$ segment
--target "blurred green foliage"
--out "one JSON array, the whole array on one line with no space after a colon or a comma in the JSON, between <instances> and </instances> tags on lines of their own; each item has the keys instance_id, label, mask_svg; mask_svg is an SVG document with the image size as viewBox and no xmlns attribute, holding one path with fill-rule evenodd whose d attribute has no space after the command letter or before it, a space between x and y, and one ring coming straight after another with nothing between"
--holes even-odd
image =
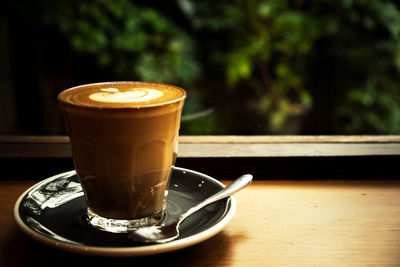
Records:
<instances>
[{"instance_id":1,"label":"blurred green foliage","mask_svg":"<svg viewBox=\"0 0 400 267\"><path fill-rule=\"evenodd\" d=\"M123 0L56 1L42 0L37 2L17 1L14 7L34 25L55 30L64 38L75 53L87 56L119 79L135 79L178 84L191 91L185 109L186 114L200 113L205 116L187 116L183 124L188 134L208 134L228 132L231 126L220 122L223 118L243 113L266 122L261 133L281 133L287 123L306 115L312 123L321 101L330 101L331 115L325 115L330 124L329 133L354 134L400 134L400 10L397 2L386 0L228 0L211 1L177 0L160 6L152 2ZM240 112L223 114L224 108L205 114L206 107L202 97L210 93L220 96L224 101L215 101L217 105L224 105L236 109L241 108ZM323 90L331 90L328 99L319 99ZM215 80L222 80L222 86L211 87ZM233 124L249 123L244 119Z\"/></svg>"},{"instance_id":2,"label":"blurred green foliage","mask_svg":"<svg viewBox=\"0 0 400 267\"><path fill-rule=\"evenodd\" d=\"M324 32L321 38L326 44L323 51L317 54L334 67L332 73L332 82L340 93L333 100L336 105L334 112L333 123L335 127L333 131L339 133L388 134L400 134L400 10L395 1L375 0L342 0L338 1L323 1L315 4L312 11L323 26Z\"/></svg>"},{"instance_id":3,"label":"blurred green foliage","mask_svg":"<svg viewBox=\"0 0 400 267\"><path fill-rule=\"evenodd\" d=\"M213 47L213 52L219 56L214 60L223 67L228 90L234 91L241 87L255 95L256 112L267 118L269 126L266 130L276 131L281 128L289 116L300 114L311 106L312 99L305 86L305 58L310 51L315 40L320 35L318 21L304 11L304 3L286 0L212 1L183 1L193 5L187 14L195 28L202 30L207 29L218 34L227 40ZM211 12L208 8L211 4L213 8Z\"/></svg>"},{"instance_id":4,"label":"blurred green foliage","mask_svg":"<svg viewBox=\"0 0 400 267\"><path fill-rule=\"evenodd\" d=\"M259 112L267 117L269 131L278 132L290 118L305 112L311 107L313 101L326 101L314 97L312 91L326 89L322 87L312 88L312 80L323 76L326 87L335 87L328 100L333 102L332 109L333 116L326 115L331 121L330 133L365 133L396 134L400 133L400 11L394 2L383 0L333 0L316 1L294 0L204 1L198 2L186 0L180 1L193 4L188 14L195 27L216 32L226 40L212 48L220 55L216 60L224 67L227 86L233 90L244 87L250 91L254 91L257 98L256 104ZM310 72L313 64L329 66ZM211 12L209 6L213 7Z\"/></svg>"},{"instance_id":5,"label":"blurred green foliage","mask_svg":"<svg viewBox=\"0 0 400 267\"><path fill-rule=\"evenodd\" d=\"M162 14L162 10L140 6L129 0L115 0L111 1L103 0L73 1L61 0L59 1L39 1L39 13L34 14L35 18L41 20L42 24L50 28L54 28L64 36L74 51L81 54L92 56L102 68L106 68L117 77L163 82L187 82L195 80L200 75L200 69L197 62L194 58L194 43L188 35Z\"/></svg>"}]
</instances>

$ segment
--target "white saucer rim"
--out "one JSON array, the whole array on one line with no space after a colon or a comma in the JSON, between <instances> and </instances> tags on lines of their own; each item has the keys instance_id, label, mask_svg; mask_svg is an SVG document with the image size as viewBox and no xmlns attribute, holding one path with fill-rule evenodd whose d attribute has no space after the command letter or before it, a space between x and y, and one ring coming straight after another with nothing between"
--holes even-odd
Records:
<instances>
[{"instance_id":1,"label":"white saucer rim","mask_svg":"<svg viewBox=\"0 0 400 267\"><path fill-rule=\"evenodd\" d=\"M17 223L23 232L35 240L47 246L66 251L81 254L94 256L127 257L154 255L173 251L185 248L202 242L214 236L223 230L226 225L233 217L236 211L236 199L232 196L229 197L230 206L226 211L222 219L214 225L199 233L163 244L155 244L143 246L127 247L110 247L88 246L77 245L52 239L35 231L24 223L19 213L19 209L23 198L35 188L41 186L49 181L65 175L75 174L75 171L67 171L47 178L33 185L23 192L17 200L14 206L14 217ZM209 179L223 187L225 186L224 184L212 177L196 171L179 167L175 167L173 168L184 173L186 172L205 177Z\"/></svg>"}]
</instances>

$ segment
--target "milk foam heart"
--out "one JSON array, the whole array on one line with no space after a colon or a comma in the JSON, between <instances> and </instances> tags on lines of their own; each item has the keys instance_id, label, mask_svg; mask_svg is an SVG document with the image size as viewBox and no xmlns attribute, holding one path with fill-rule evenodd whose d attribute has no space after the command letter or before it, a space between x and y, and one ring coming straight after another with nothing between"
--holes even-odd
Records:
<instances>
[{"instance_id":1,"label":"milk foam heart","mask_svg":"<svg viewBox=\"0 0 400 267\"><path fill-rule=\"evenodd\" d=\"M186 98L186 94L184 90L178 87L170 85L146 82L108 82L106 83L102 83L90 84L76 87L63 91L59 96L59 100L63 103L82 107L105 108L109 108L113 109L117 108L138 108L162 105L169 104L182 101Z\"/></svg>"},{"instance_id":2,"label":"milk foam heart","mask_svg":"<svg viewBox=\"0 0 400 267\"><path fill-rule=\"evenodd\" d=\"M120 103L139 102L143 102L152 100L161 97L164 93L161 91L156 89L142 88L134 88L130 89L120 92L120 90L116 88L103 88L99 90L103 92L101 92L90 94L89 98L93 100L103 102Z\"/></svg>"}]
</instances>

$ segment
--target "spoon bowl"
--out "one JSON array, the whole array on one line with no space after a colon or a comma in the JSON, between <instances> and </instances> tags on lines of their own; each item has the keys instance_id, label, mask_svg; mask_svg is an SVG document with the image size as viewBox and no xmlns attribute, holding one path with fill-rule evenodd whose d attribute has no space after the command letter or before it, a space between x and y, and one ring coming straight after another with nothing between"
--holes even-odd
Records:
<instances>
[{"instance_id":1,"label":"spoon bowl","mask_svg":"<svg viewBox=\"0 0 400 267\"><path fill-rule=\"evenodd\" d=\"M164 243L169 242L179 237L179 227L182 222L188 217L199 210L208 205L217 201L225 198L230 196L236 192L240 190L246 186L252 181L253 177L251 174L246 174L241 176L224 188L191 208L187 211L178 217L173 223L166 225L158 225L146 227L139 228L132 231L129 235L129 239L141 243Z\"/></svg>"}]
</instances>

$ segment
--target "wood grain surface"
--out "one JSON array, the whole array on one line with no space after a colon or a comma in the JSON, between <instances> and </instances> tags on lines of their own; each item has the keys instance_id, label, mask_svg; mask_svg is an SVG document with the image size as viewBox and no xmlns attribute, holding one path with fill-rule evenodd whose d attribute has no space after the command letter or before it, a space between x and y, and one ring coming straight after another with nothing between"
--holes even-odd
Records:
<instances>
[{"instance_id":1,"label":"wood grain surface","mask_svg":"<svg viewBox=\"0 0 400 267\"><path fill-rule=\"evenodd\" d=\"M99 258L72 254L46 247L32 240L20 231L14 220L12 212L13 206L18 196L37 181L13 181L1 180L0 185L0 266L71 266L88 263L92 266L151 266L155 264L162 266L400 266L400 180L308 180L296 181L284 180L278 181L258 180L236 194L237 204L237 212L232 220L221 233L202 243L179 251L150 257L130 258Z\"/></svg>"}]
</instances>

